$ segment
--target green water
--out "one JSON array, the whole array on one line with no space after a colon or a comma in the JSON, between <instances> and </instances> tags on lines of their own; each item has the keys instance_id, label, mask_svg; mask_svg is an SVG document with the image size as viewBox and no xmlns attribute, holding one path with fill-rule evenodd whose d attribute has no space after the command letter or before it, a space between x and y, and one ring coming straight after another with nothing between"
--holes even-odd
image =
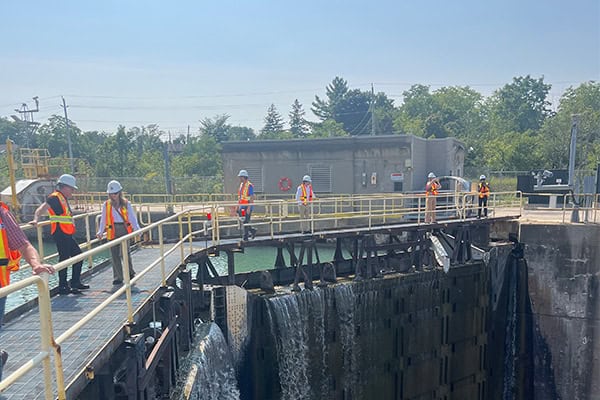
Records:
<instances>
[{"instance_id":1,"label":"green water","mask_svg":"<svg viewBox=\"0 0 600 400\"><path fill-rule=\"evenodd\" d=\"M38 295L37 286L30 286L11 294L7 297L6 311L9 311L24 303L37 297ZM31 268L27 267L11 273L11 282L16 282L31 276L32 272ZM56 246L53 240L43 242L44 251L44 255L56 254ZM95 255L93 259L93 264L97 265L111 258L108 250ZM49 284L50 288L56 287L58 284L58 273L49 276ZM82 274L90 269L87 260L84 260L82 270ZM49 260L45 263L54 264L58 262L58 257L55 257ZM39 247L35 241L32 241L32 245L39 251ZM68 280L71 276L71 269L69 266L68 271Z\"/></svg>"},{"instance_id":2,"label":"green water","mask_svg":"<svg viewBox=\"0 0 600 400\"><path fill-rule=\"evenodd\" d=\"M244 253L234 253L235 261L236 273L273 269L277 253L277 249L273 247L247 247ZM8 296L6 310L6 312L32 299L36 298L38 294L36 286L30 286ZM333 244L325 243L321 243L316 245L320 261L324 262L333 260L335 248ZM211 257L211 261L220 275L227 275L227 255L224 253L217 257ZM15 282L31 276L31 268L24 268L11 274L11 282ZM95 256L93 260L95 266L111 258L108 250ZM44 241L44 255L56 253L56 247L53 241ZM58 286L58 274L54 274L49 277L49 282L50 288ZM284 258L288 267L290 265L289 254L284 249ZM89 269L87 260L84 260L82 273ZM57 262L56 258L46 262L53 264ZM69 280L71 275L71 269L69 266L68 271ZM313 253L313 264L317 261L316 257ZM135 264L135 251L132 255ZM296 249L296 254L299 255L299 249ZM305 254L304 263L308 259ZM37 247L36 243L32 244Z\"/></svg>"},{"instance_id":3,"label":"green water","mask_svg":"<svg viewBox=\"0 0 600 400\"><path fill-rule=\"evenodd\" d=\"M273 269L277 253L277 249L273 247L247 247L244 253L234 253L236 273ZM326 243L322 244L317 244L317 249L319 256L320 262L332 261L335 250L335 245ZM223 253L217 257L211 257L211 261L220 275L227 275L227 256ZM288 250L284 250L284 256L287 266L290 266ZM316 263L316 257L313 253L313 263ZM296 249L296 255L299 255L299 249ZM304 262L305 264L307 259L305 253Z\"/></svg>"}]
</instances>

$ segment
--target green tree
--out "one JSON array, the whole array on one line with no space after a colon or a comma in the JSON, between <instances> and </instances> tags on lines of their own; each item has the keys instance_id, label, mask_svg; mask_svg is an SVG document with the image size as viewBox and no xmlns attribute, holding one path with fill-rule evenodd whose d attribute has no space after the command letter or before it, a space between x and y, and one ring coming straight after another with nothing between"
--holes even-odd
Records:
<instances>
[{"instance_id":1,"label":"green tree","mask_svg":"<svg viewBox=\"0 0 600 400\"><path fill-rule=\"evenodd\" d=\"M264 120L265 124L261 130L261 139L270 138L275 138L272 136L279 136L283 130L283 119L277 110L274 104L271 104L268 109Z\"/></svg>"},{"instance_id":2,"label":"green tree","mask_svg":"<svg viewBox=\"0 0 600 400\"><path fill-rule=\"evenodd\" d=\"M497 91L490 97L486 103L489 112L490 126L493 135L501 135L507 132L524 132L528 131L537 132L541 127L547 117L551 115L550 104L547 98L551 85L544 83L543 78L535 79L528 75L525 77L514 77L512 83L506 85Z\"/></svg>"},{"instance_id":3,"label":"green tree","mask_svg":"<svg viewBox=\"0 0 600 400\"><path fill-rule=\"evenodd\" d=\"M327 99L323 100L316 96L315 95L315 100L312 104L312 112L323 121L330 119L336 119L337 115L337 110L336 110L338 103L344 99L349 91L348 85L346 81L340 77L335 77L332 82L326 88L326 93Z\"/></svg>"},{"instance_id":4,"label":"green tree","mask_svg":"<svg viewBox=\"0 0 600 400\"><path fill-rule=\"evenodd\" d=\"M544 168L567 168L568 164L571 133L574 115L578 116L578 126L576 164L576 169L595 169L600 159L600 83L594 82L586 82L575 88L570 87L562 95L555 115L547 119L540 132L540 145L543 151L545 162Z\"/></svg>"},{"instance_id":5,"label":"green tree","mask_svg":"<svg viewBox=\"0 0 600 400\"><path fill-rule=\"evenodd\" d=\"M305 118L305 112L301 103L296 98L292 105L292 109L289 115L290 120L290 130L294 138L305 138L310 132L308 123Z\"/></svg>"},{"instance_id":6,"label":"green tree","mask_svg":"<svg viewBox=\"0 0 600 400\"><path fill-rule=\"evenodd\" d=\"M248 127L238 126L233 126L229 128L228 136L229 134L229 140L245 141L252 140L256 140L256 135L254 132L254 130Z\"/></svg>"},{"instance_id":7,"label":"green tree","mask_svg":"<svg viewBox=\"0 0 600 400\"><path fill-rule=\"evenodd\" d=\"M200 131L202 135L204 135L212 137L219 143L229 140L228 132L230 127L231 126L227 124L227 120L231 117L225 113L221 115L217 115L214 119L206 118L200 121L201 125Z\"/></svg>"},{"instance_id":8,"label":"green tree","mask_svg":"<svg viewBox=\"0 0 600 400\"><path fill-rule=\"evenodd\" d=\"M343 129L343 125L337 122L332 119L329 119L317 124L312 124L311 132L308 136L308 138L338 137L349 136L349 134Z\"/></svg>"}]
</instances>

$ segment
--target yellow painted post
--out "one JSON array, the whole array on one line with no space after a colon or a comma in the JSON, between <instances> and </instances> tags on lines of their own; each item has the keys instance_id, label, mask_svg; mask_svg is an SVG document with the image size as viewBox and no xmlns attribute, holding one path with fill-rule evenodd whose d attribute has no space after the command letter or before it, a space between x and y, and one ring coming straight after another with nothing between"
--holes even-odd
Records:
<instances>
[{"instance_id":1,"label":"yellow painted post","mask_svg":"<svg viewBox=\"0 0 600 400\"><path fill-rule=\"evenodd\" d=\"M86 232L87 246L86 246L89 251L92 247L91 242L90 223L89 218L89 214L86 214L85 219ZM93 257L90 255L88 258L88 269L92 269L93 267Z\"/></svg>"},{"instance_id":2,"label":"yellow painted post","mask_svg":"<svg viewBox=\"0 0 600 400\"><path fill-rule=\"evenodd\" d=\"M178 217L179 237L179 243L181 243L183 238L183 219L181 213ZM183 262L184 256L184 250L183 245L181 245L179 246L180 250L180 256L181 262Z\"/></svg>"},{"instance_id":3,"label":"yellow painted post","mask_svg":"<svg viewBox=\"0 0 600 400\"><path fill-rule=\"evenodd\" d=\"M17 218L17 221L20 221L20 207L17 196L16 187L15 168L14 164L12 146L12 141L7 138L6 143L6 150L8 165L9 175L11 190L11 203L12 211L13 215Z\"/></svg>"},{"instance_id":4,"label":"yellow painted post","mask_svg":"<svg viewBox=\"0 0 600 400\"><path fill-rule=\"evenodd\" d=\"M163 230L163 226L162 224L158 226L159 240L160 257L161 261L161 285L166 288L166 284L165 263L164 256L165 250L164 252Z\"/></svg>"},{"instance_id":5,"label":"yellow painted post","mask_svg":"<svg viewBox=\"0 0 600 400\"><path fill-rule=\"evenodd\" d=\"M192 217L191 212L188 211L188 229L189 243L190 247L189 248L189 252L191 253L193 252L193 248L192 231L192 224L191 219ZM184 258L183 251L183 247L182 249L182 264L183 262Z\"/></svg>"},{"instance_id":6,"label":"yellow painted post","mask_svg":"<svg viewBox=\"0 0 600 400\"><path fill-rule=\"evenodd\" d=\"M134 322L133 315L133 307L132 302L131 287L129 269L129 260L128 253L129 247L128 240L121 241L121 248L123 263L123 275L126 288L126 293L128 313L127 318L129 324L132 324Z\"/></svg>"},{"instance_id":7,"label":"yellow painted post","mask_svg":"<svg viewBox=\"0 0 600 400\"><path fill-rule=\"evenodd\" d=\"M40 277L36 281L38 292L38 296L40 315L41 350L47 354L42 361L44 373L45 391L45 398L48 400L53 400L52 376L52 372L50 360L50 353L53 341L53 337L49 291L47 283L48 276L46 273L44 278ZM63 382L63 391L64 389L64 380Z\"/></svg>"},{"instance_id":8,"label":"yellow painted post","mask_svg":"<svg viewBox=\"0 0 600 400\"><path fill-rule=\"evenodd\" d=\"M39 225L37 225L37 233L38 247L38 251L43 261L44 258L44 247L43 242L42 227Z\"/></svg>"}]
</instances>

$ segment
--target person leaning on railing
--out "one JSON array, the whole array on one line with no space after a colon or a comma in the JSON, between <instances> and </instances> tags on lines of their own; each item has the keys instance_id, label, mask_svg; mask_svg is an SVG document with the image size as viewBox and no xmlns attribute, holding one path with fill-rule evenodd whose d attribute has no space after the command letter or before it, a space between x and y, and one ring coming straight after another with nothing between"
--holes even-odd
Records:
<instances>
[{"instance_id":1,"label":"person leaning on railing","mask_svg":"<svg viewBox=\"0 0 600 400\"><path fill-rule=\"evenodd\" d=\"M123 188L119 181L113 180L107 184L107 192L109 199L103 203L101 217L96 235L98 239L102 238L105 232L109 241L126 235L140 229L136 216L130 201L123 197ZM121 246L114 246L110 248L113 272L113 285L121 285L123 281L122 255ZM130 247L128 242L127 246L128 250L127 253L130 279L136 275L133 267Z\"/></svg>"},{"instance_id":2,"label":"person leaning on railing","mask_svg":"<svg viewBox=\"0 0 600 400\"><path fill-rule=\"evenodd\" d=\"M436 205L436 198L438 191L441 187L441 185L433 172L428 173L428 180L425 187L426 193L425 221L425 223L431 223L436 222L436 217L435 213Z\"/></svg>"},{"instance_id":3,"label":"person leaning on railing","mask_svg":"<svg viewBox=\"0 0 600 400\"><path fill-rule=\"evenodd\" d=\"M31 224L36 225L42 213L47 210L51 224L51 235L55 241L59 257L59 261L63 261L82 253L81 249L75 240L74 235L76 230L69 201L73 196L74 191L78 189L76 185L76 178L68 174L63 174L58 179L55 191L48 196L45 202L40 205L36 210ZM81 294L81 289L89 289L89 285L81 283L81 273L83 261L79 261L72 265L72 274L70 284L67 279L67 270L66 268L59 271L59 293L65 295L70 293L77 294Z\"/></svg>"},{"instance_id":4,"label":"person leaning on railing","mask_svg":"<svg viewBox=\"0 0 600 400\"><path fill-rule=\"evenodd\" d=\"M3 287L10 285L10 273L19 269L20 260L22 256L32 268L33 274L47 273L52 274L55 272L54 267L48 264L42 263L40 255L27 239L25 235L21 230L5 204L0 201L0 235L2 238L2 246L0 246L0 286ZM2 370L8 358L8 353L4 350L0 350L0 381L2 378ZM4 317L6 301L6 295L0 298L0 329Z\"/></svg>"}]
</instances>

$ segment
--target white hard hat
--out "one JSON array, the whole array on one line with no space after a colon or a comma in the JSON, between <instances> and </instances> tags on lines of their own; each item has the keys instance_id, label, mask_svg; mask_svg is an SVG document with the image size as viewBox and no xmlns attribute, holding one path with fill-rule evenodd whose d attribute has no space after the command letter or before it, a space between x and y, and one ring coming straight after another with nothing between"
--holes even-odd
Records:
<instances>
[{"instance_id":1,"label":"white hard hat","mask_svg":"<svg viewBox=\"0 0 600 400\"><path fill-rule=\"evenodd\" d=\"M243 169L239 171L238 176L239 177L244 177L248 178L248 172L245 170Z\"/></svg>"},{"instance_id":2,"label":"white hard hat","mask_svg":"<svg viewBox=\"0 0 600 400\"><path fill-rule=\"evenodd\" d=\"M307 182L311 183L312 181L310 176L308 175L304 175L306 176L303 176L302 180L303 182Z\"/></svg>"},{"instance_id":3,"label":"white hard hat","mask_svg":"<svg viewBox=\"0 0 600 400\"><path fill-rule=\"evenodd\" d=\"M58 179L57 183L71 187L75 189L79 189L76 185L76 178L69 174L62 174Z\"/></svg>"},{"instance_id":4,"label":"white hard hat","mask_svg":"<svg viewBox=\"0 0 600 400\"><path fill-rule=\"evenodd\" d=\"M479 177L480 180L485 180L486 178L486 176L484 175L480 175L480 179Z\"/></svg>"},{"instance_id":5,"label":"white hard hat","mask_svg":"<svg viewBox=\"0 0 600 400\"><path fill-rule=\"evenodd\" d=\"M428 178L436 178L436 175L432 172L431 171L428 175Z\"/></svg>"},{"instance_id":6,"label":"white hard hat","mask_svg":"<svg viewBox=\"0 0 600 400\"><path fill-rule=\"evenodd\" d=\"M119 181L113 180L109 182L107 186L107 193L109 194L113 194L121 192L123 190L122 186Z\"/></svg>"}]
</instances>

